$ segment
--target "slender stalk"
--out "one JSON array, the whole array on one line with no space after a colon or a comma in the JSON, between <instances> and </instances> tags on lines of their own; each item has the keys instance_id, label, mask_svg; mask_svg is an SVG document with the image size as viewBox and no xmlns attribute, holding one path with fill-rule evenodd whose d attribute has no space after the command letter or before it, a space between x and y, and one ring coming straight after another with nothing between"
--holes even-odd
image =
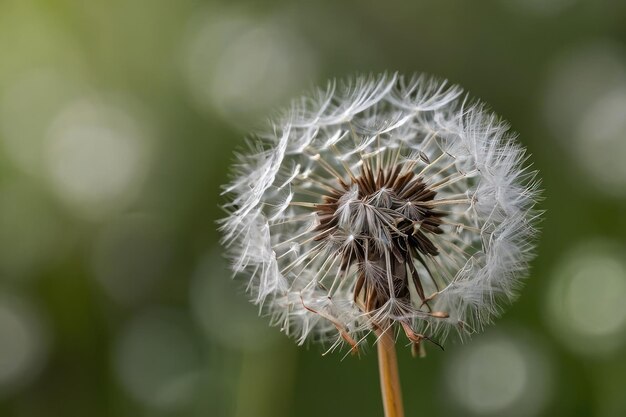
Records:
<instances>
[{"instance_id":1,"label":"slender stalk","mask_svg":"<svg viewBox=\"0 0 626 417\"><path fill-rule=\"evenodd\" d=\"M395 342L393 336L393 332L390 328L385 331L380 330L376 332L378 337L377 346L382 397L384 409L385 417L404 417L401 388L398 369Z\"/></svg>"}]
</instances>

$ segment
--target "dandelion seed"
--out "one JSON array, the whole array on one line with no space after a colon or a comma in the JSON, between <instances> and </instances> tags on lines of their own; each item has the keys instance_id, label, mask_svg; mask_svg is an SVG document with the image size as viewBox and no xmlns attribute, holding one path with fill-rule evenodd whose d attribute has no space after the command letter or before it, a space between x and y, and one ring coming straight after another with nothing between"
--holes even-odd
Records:
<instances>
[{"instance_id":1,"label":"dandelion seed","mask_svg":"<svg viewBox=\"0 0 626 417\"><path fill-rule=\"evenodd\" d=\"M416 353L423 353L424 340L441 347L451 330L462 337L483 328L500 310L500 303L513 300L531 258L538 214L534 208L539 195L536 172L525 167L526 154L504 122L478 102L469 101L460 88L423 76L407 78L396 74L356 78L318 91L297 101L271 124L269 131L250 140L250 151L239 154L231 184L225 190L230 202L225 207L229 215L221 223L225 243L237 274L247 277L254 300L270 314L273 323L302 343L308 340L330 341L332 351L346 341L354 352L372 331L387 350L378 353L386 372L398 373L388 354L395 332L403 333Z\"/></svg>"}]
</instances>

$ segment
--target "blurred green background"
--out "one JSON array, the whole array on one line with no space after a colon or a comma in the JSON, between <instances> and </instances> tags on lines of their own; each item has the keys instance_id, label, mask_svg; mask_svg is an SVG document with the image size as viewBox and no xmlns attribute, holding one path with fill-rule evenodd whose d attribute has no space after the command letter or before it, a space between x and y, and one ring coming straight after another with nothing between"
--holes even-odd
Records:
<instances>
[{"instance_id":1,"label":"blurred green background","mask_svg":"<svg viewBox=\"0 0 626 417\"><path fill-rule=\"evenodd\" d=\"M203 416L207 417L382 416L375 355L371 350L359 358L337 353L322 356L323 346L298 347L259 317L224 267L215 225L232 150L270 111L311 86L358 72L427 72L452 80L487 102L518 131L543 179L546 215L536 261L521 297L490 330L463 345L449 341L445 353L431 348L426 359L411 359L410 348L398 347L407 415L452 416L626 416L626 2L617 0L365 1L258 1L234 2L179 0L0 0L0 416Z\"/></svg>"}]
</instances>

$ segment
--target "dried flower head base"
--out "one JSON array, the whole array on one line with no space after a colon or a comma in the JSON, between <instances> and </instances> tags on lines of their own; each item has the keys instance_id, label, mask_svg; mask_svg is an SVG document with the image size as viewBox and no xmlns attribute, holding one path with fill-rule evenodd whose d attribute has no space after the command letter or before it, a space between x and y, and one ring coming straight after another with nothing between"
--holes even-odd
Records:
<instances>
[{"instance_id":1,"label":"dried flower head base","mask_svg":"<svg viewBox=\"0 0 626 417\"><path fill-rule=\"evenodd\" d=\"M420 161L427 166L430 162L424 155L416 161L401 157L401 147L387 156L381 151L375 157L363 159L358 174L346 165L344 175L330 171L336 183L336 188L331 185L322 199L323 203L314 207L319 223L314 241L342 239L338 252L340 276L347 276L353 265L357 276L353 291L355 304L372 319L372 326L378 330L388 329L394 324L384 317L376 319L376 312L383 308L392 300L397 301L397 308L402 312L402 306L417 305L424 315L440 318L447 318L448 314L444 312L434 312L429 304L432 298L426 296L415 262L419 262L427 272L429 267L424 261L424 257L436 257L440 250L430 237L444 233L442 227L446 213L442 205L446 200L435 201L437 192L426 184L424 176L417 176L414 170ZM410 316L412 309L408 306L406 319L396 313L398 322L417 352L421 340L429 337L414 332L411 327ZM356 350L358 345L345 334L344 339ZM411 284L417 295L416 301L411 295Z\"/></svg>"},{"instance_id":2,"label":"dried flower head base","mask_svg":"<svg viewBox=\"0 0 626 417\"><path fill-rule=\"evenodd\" d=\"M248 290L281 329L303 343L308 340L331 341L331 350L347 341L354 352L370 332L389 334L404 333L417 352L425 339L441 346L451 329L461 336L479 330L499 313L501 302L511 301L531 259L537 214L534 208L538 195L536 173L525 166L526 154L504 122L477 102L466 99L460 88L423 76L408 78L396 75L361 77L321 89L293 102L290 108L271 122L269 130L250 139L249 150L239 153L231 184L226 187L228 216L221 226L235 272L248 278Z\"/></svg>"}]
</instances>

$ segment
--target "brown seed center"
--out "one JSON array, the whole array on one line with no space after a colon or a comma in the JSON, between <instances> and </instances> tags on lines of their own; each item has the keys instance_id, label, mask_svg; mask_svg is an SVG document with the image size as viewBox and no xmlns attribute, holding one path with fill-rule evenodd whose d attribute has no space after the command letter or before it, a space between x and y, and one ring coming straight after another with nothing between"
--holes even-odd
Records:
<instances>
[{"instance_id":1,"label":"brown seed center","mask_svg":"<svg viewBox=\"0 0 626 417\"><path fill-rule=\"evenodd\" d=\"M420 305L429 308L415 262L419 262L428 270L423 258L438 256L439 250L432 237L443 232L440 227L444 213L437 211L432 203L437 193L426 185L423 179L412 172L403 172L401 164L375 171L368 164L364 164L361 174L346 182L339 178L339 187L324 197L324 203L317 205L318 226L316 240L328 240L336 245L341 261L341 269L347 274L353 264L357 266L358 277L354 290L354 298L367 313L383 306L389 299L394 298L410 303L409 281L412 280L421 301Z\"/></svg>"}]
</instances>

